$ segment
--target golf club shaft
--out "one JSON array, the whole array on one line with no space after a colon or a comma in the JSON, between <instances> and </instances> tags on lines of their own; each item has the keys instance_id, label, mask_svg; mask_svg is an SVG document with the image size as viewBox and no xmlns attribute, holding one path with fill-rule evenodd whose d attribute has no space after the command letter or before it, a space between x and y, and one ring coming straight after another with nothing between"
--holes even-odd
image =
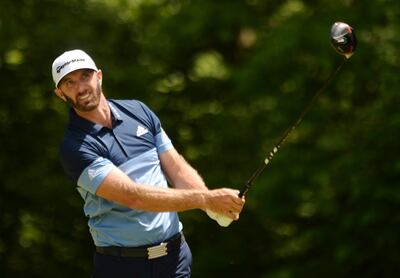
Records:
<instances>
[{"instance_id":1,"label":"golf club shaft","mask_svg":"<svg viewBox=\"0 0 400 278\"><path fill-rule=\"evenodd\" d=\"M314 95L297 119L295 123L284 132L279 140L275 145L263 162L259 167L247 181L239 193L239 197L244 197L258 176L262 173L273 157L278 151L286 141L293 131L300 125L304 118L315 102L316 100L321 94L330 84L347 60L346 57L338 66L335 71L331 74L321 87Z\"/></svg>"}]
</instances>

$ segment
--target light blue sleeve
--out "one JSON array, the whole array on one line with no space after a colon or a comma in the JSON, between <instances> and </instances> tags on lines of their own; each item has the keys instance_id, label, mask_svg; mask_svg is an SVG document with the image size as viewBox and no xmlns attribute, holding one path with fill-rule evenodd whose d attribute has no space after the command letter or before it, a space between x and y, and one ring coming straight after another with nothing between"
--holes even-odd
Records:
<instances>
[{"instance_id":1,"label":"light blue sleeve","mask_svg":"<svg viewBox=\"0 0 400 278\"><path fill-rule=\"evenodd\" d=\"M173 145L170 139L167 135L163 129L160 130L162 131L155 136L157 152L160 153L162 153L169 150L173 148Z\"/></svg>"},{"instance_id":2,"label":"light blue sleeve","mask_svg":"<svg viewBox=\"0 0 400 278\"><path fill-rule=\"evenodd\" d=\"M102 157L99 158L92 162L89 166L84 169L79 178L77 184L79 186L93 194L95 194L99 185L103 182L105 178L116 166L109 160Z\"/></svg>"}]
</instances>

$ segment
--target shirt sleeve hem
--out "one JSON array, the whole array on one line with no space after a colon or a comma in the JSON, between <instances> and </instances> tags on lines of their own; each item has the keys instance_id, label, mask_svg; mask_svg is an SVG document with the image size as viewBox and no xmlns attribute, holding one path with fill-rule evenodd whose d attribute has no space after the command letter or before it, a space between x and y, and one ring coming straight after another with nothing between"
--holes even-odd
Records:
<instances>
[{"instance_id":1,"label":"shirt sleeve hem","mask_svg":"<svg viewBox=\"0 0 400 278\"><path fill-rule=\"evenodd\" d=\"M115 165L110 161L106 159L102 158L98 158L92 163L84 169L79 178L77 184L81 187L93 194L96 194L97 189L104 180L109 173L115 168Z\"/></svg>"},{"instance_id":2,"label":"shirt sleeve hem","mask_svg":"<svg viewBox=\"0 0 400 278\"><path fill-rule=\"evenodd\" d=\"M158 153L162 153L169 150L173 148L173 145L170 139L163 129L160 130L162 131L155 136L156 141L156 145Z\"/></svg>"}]
</instances>

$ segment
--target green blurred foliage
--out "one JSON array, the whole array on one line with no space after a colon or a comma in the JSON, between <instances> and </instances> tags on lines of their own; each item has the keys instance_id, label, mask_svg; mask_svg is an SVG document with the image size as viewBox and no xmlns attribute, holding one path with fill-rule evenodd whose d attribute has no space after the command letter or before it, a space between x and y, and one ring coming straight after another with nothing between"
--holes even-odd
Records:
<instances>
[{"instance_id":1,"label":"green blurred foliage","mask_svg":"<svg viewBox=\"0 0 400 278\"><path fill-rule=\"evenodd\" d=\"M0 167L3 178L0 189L0 272L3 277L86 277L90 275L93 247L79 197L72 182L65 177L58 160L58 146L67 118L67 107L54 96L50 69L53 59L65 50L80 48L91 54L103 72L105 94L111 98L135 98L144 101L159 115L176 148L197 168L211 188L225 186L240 188L270 150L283 131L291 125L307 102L341 61L329 45L329 27L336 21L346 21L354 27L358 36L358 49L300 126L251 189L241 219L227 228L221 228L200 211L184 212L181 216L194 257L193 277L395 277L399 274L400 217L397 213L400 203L400 164L398 141L400 134L399 92L400 46L399 32L400 2L392 0L284 1L239 0L235 1L187 0L57 0L0 0L0 136L1 144Z\"/></svg>"}]
</instances>

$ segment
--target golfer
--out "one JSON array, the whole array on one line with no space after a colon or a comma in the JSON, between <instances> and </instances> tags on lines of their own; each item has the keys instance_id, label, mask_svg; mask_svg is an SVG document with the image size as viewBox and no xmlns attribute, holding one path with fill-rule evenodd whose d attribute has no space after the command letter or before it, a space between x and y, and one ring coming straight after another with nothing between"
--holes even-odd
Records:
<instances>
[{"instance_id":1,"label":"golfer","mask_svg":"<svg viewBox=\"0 0 400 278\"><path fill-rule=\"evenodd\" d=\"M245 201L238 197L238 191L226 188L209 190L199 175L174 148L156 115L142 102L135 100L118 100L106 99L102 89L103 74L89 55L81 50L71 50L64 53L55 59L52 65L52 73L55 86L55 94L70 105L69 119L60 148L61 163L67 175L77 184L77 188L84 201L84 213L89 219L88 224L95 247L93 277L190 277L191 272L192 256L183 234L183 225L179 220L177 212L195 209L209 210L237 220Z\"/></svg>"}]
</instances>

